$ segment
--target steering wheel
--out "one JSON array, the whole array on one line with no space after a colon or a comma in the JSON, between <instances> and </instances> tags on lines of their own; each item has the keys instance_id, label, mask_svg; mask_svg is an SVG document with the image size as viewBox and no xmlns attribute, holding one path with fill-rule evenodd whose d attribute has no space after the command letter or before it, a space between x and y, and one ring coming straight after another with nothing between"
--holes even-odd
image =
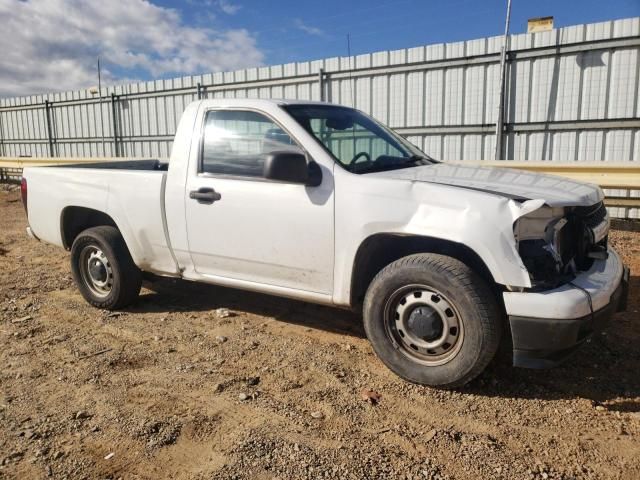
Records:
<instances>
[{"instance_id":1,"label":"steering wheel","mask_svg":"<svg viewBox=\"0 0 640 480\"><path fill-rule=\"evenodd\" d=\"M352 158L351 165L352 165L356 164L358 160L362 157L366 157L366 161L362 164L368 164L372 163L371 157L368 152L363 151L358 153Z\"/></svg>"}]
</instances>

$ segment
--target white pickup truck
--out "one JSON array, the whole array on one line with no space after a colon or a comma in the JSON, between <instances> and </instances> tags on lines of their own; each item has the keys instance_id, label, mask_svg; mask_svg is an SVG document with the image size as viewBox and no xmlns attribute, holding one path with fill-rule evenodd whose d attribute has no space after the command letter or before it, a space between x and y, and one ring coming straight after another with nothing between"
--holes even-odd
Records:
<instances>
[{"instance_id":1,"label":"white pickup truck","mask_svg":"<svg viewBox=\"0 0 640 480\"><path fill-rule=\"evenodd\" d=\"M493 358L505 331L512 338L514 366L549 367L561 361L625 304L629 273L617 253L606 244L610 221L598 186L515 170L446 164L434 160L397 134L358 110L325 103L247 99L200 100L189 105L179 123L169 162L149 160L24 169L22 191L32 237L70 250L72 274L83 297L96 308L119 309L135 301L140 291L143 272L227 286L347 308L362 309L365 331L380 359L398 375L410 381L431 386L452 387L463 385L481 372Z\"/></svg>"}]
</instances>

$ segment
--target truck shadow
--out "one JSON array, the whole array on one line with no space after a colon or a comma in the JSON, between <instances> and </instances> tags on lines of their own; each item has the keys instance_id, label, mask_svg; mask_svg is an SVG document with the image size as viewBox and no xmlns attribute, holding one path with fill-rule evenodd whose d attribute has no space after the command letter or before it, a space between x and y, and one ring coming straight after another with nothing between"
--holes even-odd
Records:
<instances>
[{"instance_id":1,"label":"truck shadow","mask_svg":"<svg viewBox=\"0 0 640 480\"><path fill-rule=\"evenodd\" d=\"M621 320L622 314L618 314L614 320L622 330L613 334L609 331L606 336L596 336L587 344L561 365L552 369L534 370L512 367L509 355L505 354L496 359L479 378L464 388L462 392L487 397L513 398L539 400L557 400L588 399L594 406L603 405L606 410L624 412L640 412L640 379L637 368L640 358L638 350L638 328L631 330L629 323ZM620 341L626 332L634 332L626 340Z\"/></svg>"},{"instance_id":2,"label":"truck shadow","mask_svg":"<svg viewBox=\"0 0 640 480\"><path fill-rule=\"evenodd\" d=\"M534 370L514 368L510 364L510 353L502 352L477 381L473 382L465 388L465 392L485 396L524 398L548 400L581 398L591 400L594 406L602 405L606 410L618 412L640 412L640 374L638 368L640 364L640 296L634 293L640 291L640 276L635 275L630 278L630 295L627 307L627 311L615 314L605 331L595 335L561 366L546 370Z\"/></svg>"},{"instance_id":3,"label":"truck shadow","mask_svg":"<svg viewBox=\"0 0 640 480\"><path fill-rule=\"evenodd\" d=\"M359 338L366 338L360 315L351 311L329 307L258 293L180 280L159 278L143 285L153 292L141 295L139 302L127 310L131 312L167 312L178 311L199 312L212 311L222 307L233 311L269 317L279 321Z\"/></svg>"},{"instance_id":4,"label":"truck shadow","mask_svg":"<svg viewBox=\"0 0 640 480\"><path fill-rule=\"evenodd\" d=\"M602 404L608 410L622 412L640 412L640 376L637 369L640 364L640 343L639 298L630 297L627 312L616 314L607 330L595 336L561 366L547 370L531 370L512 367L510 349L504 348L481 376L459 391L462 393L491 397L549 400L589 399L594 406ZM130 313L141 312L204 312L224 307L237 312L263 316L291 324L359 338L366 338L360 314L353 312L268 295L173 279L156 279L144 285L153 291L142 295L139 303L129 309ZM634 275L630 280L630 291L640 291L640 277Z\"/></svg>"}]
</instances>

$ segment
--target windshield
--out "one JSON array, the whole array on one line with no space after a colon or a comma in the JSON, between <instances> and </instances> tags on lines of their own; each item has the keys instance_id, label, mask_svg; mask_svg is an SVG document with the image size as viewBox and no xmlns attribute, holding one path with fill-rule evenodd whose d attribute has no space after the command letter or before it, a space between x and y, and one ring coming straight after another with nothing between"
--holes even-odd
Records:
<instances>
[{"instance_id":1,"label":"windshield","mask_svg":"<svg viewBox=\"0 0 640 480\"><path fill-rule=\"evenodd\" d=\"M326 105L289 105L283 107L297 122L317 139L324 147L344 168L353 173L363 173L396 169L431 164L436 162L406 140L358 110L345 107Z\"/></svg>"}]
</instances>

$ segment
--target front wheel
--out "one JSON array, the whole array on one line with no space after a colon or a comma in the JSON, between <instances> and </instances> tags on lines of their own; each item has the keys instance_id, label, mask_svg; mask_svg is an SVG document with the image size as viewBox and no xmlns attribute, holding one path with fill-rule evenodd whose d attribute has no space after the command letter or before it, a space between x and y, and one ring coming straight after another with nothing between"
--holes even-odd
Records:
<instances>
[{"instance_id":1,"label":"front wheel","mask_svg":"<svg viewBox=\"0 0 640 480\"><path fill-rule=\"evenodd\" d=\"M451 388L464 385L482 372L494 356L499 346L502 329L501 314L492 291L483 279L459 260L438 254L415 254L400 259L387 266L374 278L366 294L363 311L365 331L376 353L387 367L406 380L423 385Z\"/></svg>"},{"instance_id":2,"label":"front wheel","mask_svg":"<svg viewBox=\"0 0 640 480\"><path fill-rule=\"evenodd\" d=\"M136 300L141 288L142 274L133 261L124 240L117 228L110 226L100 226L87 229L79 234L74 241L71 250L71 264L73 276L80 292L87 302L96 307L111 310L119 309L132 303Z\"/></svg>"}]
</instances>

